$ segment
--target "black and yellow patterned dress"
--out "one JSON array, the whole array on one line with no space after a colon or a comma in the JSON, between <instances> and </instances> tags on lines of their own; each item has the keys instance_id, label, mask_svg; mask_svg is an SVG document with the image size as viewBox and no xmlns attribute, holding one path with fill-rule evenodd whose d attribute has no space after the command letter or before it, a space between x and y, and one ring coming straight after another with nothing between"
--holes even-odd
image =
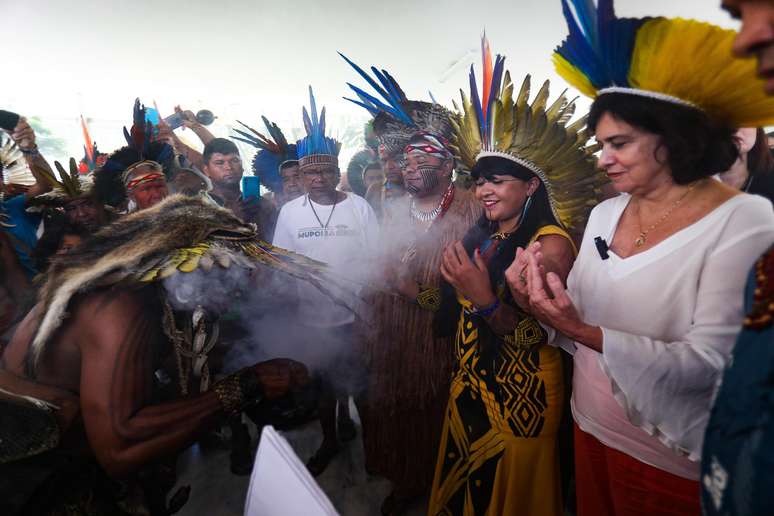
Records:
<instances>
[{"instance_id":1,"label":"black and yellow patterned dress","mask_svg":"<svg viewBox=\"0 0 774 516\"><path fill-rule=\"evenodd\" d=\"M534 319L525 315L513 334L483 344L479 334L488 330L485 320L468 312L471 303L458 293L457 298L461 306L455 340L456 368L452 381L429 506L429 515L522 515L527 516L562 515L562 506L557 437L561 417L564 392L560 351L546 344L547 334ZM569 238L566 232L556 226L543 226L531 240L547 234L558 234Z\"/></svg>"}]
</instances>

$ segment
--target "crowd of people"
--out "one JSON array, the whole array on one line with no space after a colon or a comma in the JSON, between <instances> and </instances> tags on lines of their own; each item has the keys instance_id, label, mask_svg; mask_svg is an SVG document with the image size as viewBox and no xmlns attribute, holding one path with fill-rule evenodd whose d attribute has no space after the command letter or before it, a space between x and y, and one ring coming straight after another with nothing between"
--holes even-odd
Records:
<instances>
[{"instance_id":1,"label":"crowd of people","mask_svg":"<svg viewBox=\"0 0 774 516\"><path fill-rule=\"evenodd\" d=\"M369 111L364 146L341 174L339 150L311 88L302 119L307 136L291 144L277 125L264 118L265 134L242 123L229 137L215 137L192 112L176 108L176 118L201 139L201 151L180 139L167 119L154 119L137 99L126 146L104 155L88 139L83 160L51 166L38 149L35 132L23 116L0 110L0 254L0 513L34 515L173 514L186 504L189 489L176 487L176 457L194 443L228 435L232 474L250 474L254 439L245 420L286 429L318 418L322 433L318 450L305 460L311 475L321 475L349 441L362 438L367 472L392 483L380 513L396 516L423 502L429 515L761 515L774 513L774 479L771 475L774 293L774 160L765 127L774 124L774 3L765 1L724 0L723 7L743 23L740 33L684 18L616 18L612 1L561 0L569 34L553 54L557 71L571 86L594 100L588 113L580 113L566 92L554 98L547 80L535 91L530 74L516 81L483 37L480 74L471 64L470 81L453 107L409 99L391 72L373 66L366 71L344 55L353 72L351 101ZM258 149L248 174L234 139Z\"/></svg>"}]
</instances>

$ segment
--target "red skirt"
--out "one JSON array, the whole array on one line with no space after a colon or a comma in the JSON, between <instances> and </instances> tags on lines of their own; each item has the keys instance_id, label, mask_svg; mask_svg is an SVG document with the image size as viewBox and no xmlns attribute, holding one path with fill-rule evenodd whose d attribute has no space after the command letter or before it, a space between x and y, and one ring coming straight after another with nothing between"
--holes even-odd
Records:
<instances>
[{"instance_id":1,"label":"red skirt","mask_svg":"<svg viewBox=\"0 0 774 516\"><path fill-rule=\"evenodd\" d=\"M591 435L584 432L575 423L575 460L576 474L577 516L694 516L700 514L700 483L680 477L646 464L626 454L606 446Z\"/></svg>"}]
</instances>

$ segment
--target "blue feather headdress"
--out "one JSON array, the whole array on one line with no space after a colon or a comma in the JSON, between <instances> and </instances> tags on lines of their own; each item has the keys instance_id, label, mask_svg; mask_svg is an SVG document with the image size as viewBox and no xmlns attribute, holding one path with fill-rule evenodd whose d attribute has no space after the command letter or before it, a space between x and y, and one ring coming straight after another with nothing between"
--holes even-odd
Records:
<instances>
[{"instance_id":1,"label":"blue feather headdress","mask_svg":"<svg viewBox=\"0 0 774 516\"><path fill-rule=\"evenodd\" d=\"M260 178L260 182L273 192L280 192L282 188L282 181L279 171L280 165L285 161L297 159L296 145L288 143L280 128L274 123L262 116L262 119L270 137L265 136L249 126L237 120L244 127L253 134L237 129L233 130L241 136L232 136L233 139L244 142L259 149L252 162L252 167L254 175Z\"/></svg>"},{"instance_id":2,"label":"blue feather headdress","mask_svg":"<svg viewBox=\"0 0 774 516\"><path fill-rule=\"evenodd\" d=\"M382 113L386 114L407 126L416 127L416 123L405 109L409 101L395 79L384 69L380 70L373 66L370 68L377 80L372 78L360 67L339 51L340 56L353 68L358 72L381 98L381 100L349 82L347 84L353 91L359 100L343 97L347 100L366 109L375 117Z\"/></svg>"},{"instance_id":3,"label":"blue feather headdress","mask_svg":"<svg viewBox=\"0 0 774 516\"><path fill-rule=\"evenodd\" d=\"M595 90L599 90L610 87L630 87L629 76L633 52L638 30L650 18L617 18L614 13L613 0L599 0L596 9L593 0L562 0L563 12L567 22L569 33L567 39L556 49L555 62L558 68L568 65L582 74Z\"/></svg>"},{"instance_id":4,"label":"blue feather headdress","mask_svg":"<svg viewBox=\"0 0 774 516\"><path fill-rule=\"evenodd\" d=\"M393 76L387 71L373 66L370 68L374 78L343 54L339 53L344 60L369 84L373 91L370 93L348 82L349 87L356 95L358 99L344 98L368 110L374 117L373 126L375 135L379 141L379 154L383 159L402 152L414 133L426 132L449 140L452 132L451 123L451 113L433 99L433 103L409 100Z\"/></svg>"},{"instance_id":5,"label":"blue feather headdress","mask_svg":"<svg viewBox=\"0 0 774 516\"><path fill-rule=\"evenodd\" d=\"M305 106L302 111L304 124L307 136L296 143L296 147L300 168L316 164L324 164L338 166L338 155L341 144L332 138L325 136L325 107L323 107L318 118L317 107L311 85L309 88L311 117Z\"/></svg>"},{"instance_id":6,"label":"blue feather headdress","mask_svg":"<svg viewBox=\"0 0 774 516\"><path fill-rule=\"evenodd\" d=\"M153 161L163 166L174 158L174 149L169 145L162 142L156 142L152 141L153 131L152 124L145 119L146 108L137 97L134 104L133 113L133 124L130 130L123 128L123 132L128 145L122 149L126 151L120 154L124 159L115 159L119 151L108 157L102 170L109 172L122 172L135 163L143 161ZM136 156L136 160L132 163L126 163L127 158L130 154Z\"/></svg>"},{"instance_id":7,"label":"blue feather headdress","mask_svg":"<svg viewBox=\"0 0 774 516\"><path fill-rule=\"evenodd\" d=\"M136 98L133 110L133 124L130 130L123 130L128 145L115 151L107 157L103 166L94 171L95 190L98 197L104 204L108 204L114 207L120 207L126 202L126 190L124 184L124 176L127 170L140 163L146 161L153 162L169 177L175 164L175 156L173 148L167 143L152 140L153 130L152 126L145 118L145 106L141 104L140 100Z\"/></svg>"}]
</instances>

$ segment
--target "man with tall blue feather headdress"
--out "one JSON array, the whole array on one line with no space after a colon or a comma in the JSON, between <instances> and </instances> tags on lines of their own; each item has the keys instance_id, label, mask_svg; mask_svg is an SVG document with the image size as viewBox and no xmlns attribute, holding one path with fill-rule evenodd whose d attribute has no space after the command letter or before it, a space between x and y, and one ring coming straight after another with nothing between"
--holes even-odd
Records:
<instances>
[{"instance_id":1,"label":"man with tall blue feather headdress","mask_svg":"<svg viewBox=\"0 0 774 516\"><path fill-rule=\"evenodd\" d=\"M340 177L338 158L340 143L325 135L326 125L325 108L318 114L314 96L310 87L310 112L303 108L303 118L307 136L296 143L299 168L306 194L286 203L281 209L277 222L273 243L278 246L327 263L342 275L352 280L363 280L367 271L363 268L379 242L378 222L372 209L362 197L337 190ZM362 380L357 377L360 367L352 349L354 314L344 307L334 305L316 290L298 288L299 303L294 323L304 328L309 337L304 339L314 350L301 350L325 359L319 364L322 383L319 411L324 441L306 466L315 475L320 474L339 451L339 441L348 441L355 437L354 424L349 416L348 399L350 393ZM335 412L338 403L338 420Z\"/></svg>"},{"instance_id":2,"label":"man with tall blue feather headdress","mask_svg":"<svg viewBox=\"0 0 774 516\"><path fill-rule=\"evenodd\" d=\"M394 294L375 294L372 299L374 331L366 331L362 341L369 371L367 394L360 409L368 472L389 478L394 488L382 505L383 514L401 514L413 501L428 493L432 482L434 459L438 446L453 360L451 339L434 337L433 318L440 305L440 264L444 247L461 238L480 216L482 210L469 191L457 187L452 183L455 161L450 142L454 115L440 104L408 100L395 79L386 71L372 67L373 78L353 62L341 55L372 88L372 94L350 84L357 97L351 100L374 115L374 130L379 142L379 155L388 178L393 167L400 173L405 193L383 209L383 270L380 278Z\"/></svg>"}]
</instances>

